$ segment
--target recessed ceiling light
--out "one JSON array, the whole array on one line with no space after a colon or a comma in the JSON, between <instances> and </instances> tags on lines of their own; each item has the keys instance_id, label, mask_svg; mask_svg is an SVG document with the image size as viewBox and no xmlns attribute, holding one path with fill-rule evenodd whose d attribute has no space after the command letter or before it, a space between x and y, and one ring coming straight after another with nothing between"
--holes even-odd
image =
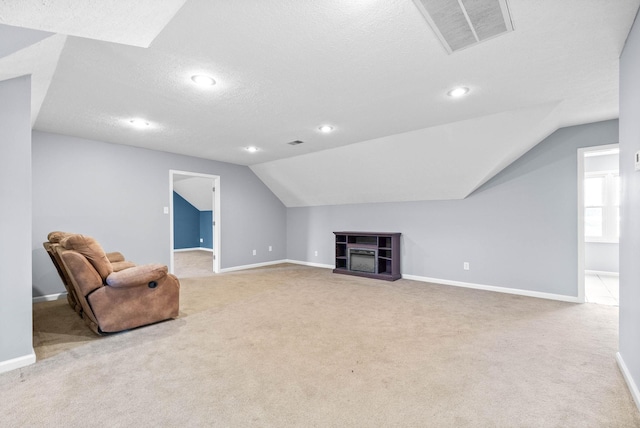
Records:
<instances>
[{"instance_id":1,"label":"recessed ceiling light","mask_svg":"<svg viewBox=\"0 0 640 428\"><path fill-rule=\"evenodd\" d=\"M248 146L250 147L246 147L245 150L252 153L257 152L259 149L257 147L253 146Z\"/></svg>"},{"instance_id":2,"label":"recessed ceiling light","mask_svg":"<svg viewBox=\"0 0 640 428\"><path fill-rule=\"evenodd\" d=\"M149 122L143 119L137 118L129 120L129 123L134 127L140 129L144 129L150 126Z\"/></svg>"},{"instance_id":3,"label":"recessed ceiling light","mask_svg":"<svg viewBox=\"0 0 640 428\"><path fill-rule=\"evenodd\" d=\"M456 87L448 92L447 95L455 98L460 97L465 95L469 92L469 88L465 87Z\"/></svg>"},{"instance_id":4,"label":"recessed ceiling light","mask_svg":"<svg viewBox=\"0 0 640 428\"><path fill-rule=\"evenodd\" d=\"M325 133L329 133L333 131L334 129L334 127L330 125L323 125L318 128L321 132Z\"/></svg>"},{"instance_id":5,"label":"recessed ceiling light","mask_svg":"<svg viewBox=\"0 0 640 428\"><path fill-rule=\"evenodd\" d=\"M212 77L205 75L192 75L191 80L195 83L200 86L211 86L216 84L216 82Z\"/></svg>"}]
</instances>

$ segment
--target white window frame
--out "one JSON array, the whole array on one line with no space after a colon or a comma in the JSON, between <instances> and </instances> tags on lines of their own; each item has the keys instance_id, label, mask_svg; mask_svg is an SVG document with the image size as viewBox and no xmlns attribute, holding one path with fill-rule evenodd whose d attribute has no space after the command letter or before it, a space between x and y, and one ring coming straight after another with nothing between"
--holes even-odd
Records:
<instances>
[{"instance_id":1,"label":"white window frame","mask_svg":"<svg viewBox=\"0 0 640 428\"><path fill-rule=\"evenodd\" d=\"M619 171L614 170L608 171L600 171L588 172L583 175L585 179L589 178L604 177L603 191L602 220L603 218L602 231L602 236L585 236L585 242L612 243L619 243L618 228L618 217L616 214L619 210L619 205L614 205L616 188L614 187L615 177L619 177ZM590 207L585 204L583 210ZM618 202L621 200L618 195Z\"/></svg>"}]
</instances>

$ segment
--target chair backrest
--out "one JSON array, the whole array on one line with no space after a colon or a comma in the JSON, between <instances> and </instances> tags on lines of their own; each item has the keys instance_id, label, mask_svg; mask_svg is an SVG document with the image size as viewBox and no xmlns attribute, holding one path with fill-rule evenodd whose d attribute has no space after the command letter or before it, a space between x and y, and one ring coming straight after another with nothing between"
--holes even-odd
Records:
<instances>
[{"instance_id":1,"label":"chair backrest","mask_svg":"<svg viewBox=\"0 0 640 428\"><path fill-rule=\"evenodd\" d=\"M61 270L66 277L69 285L68 289L74 296L77 305L81 308L80 313L86 324L95 332L100 334L99 323L93 309L88 300L87 296L98 289L104 287L105 279L113 270L109 261L101 246L92 237L76 234L68 233L54 236L53 241L58 240L58 244L51 244L55 257L59 263Z\"/></svg>"},{"instance_id":2,"label":"chair backrest","mask_svg":"<svg viewBox=\"0 0 640 428\"><path fill-rule=\"evenodd\" d=\"M75 290L72 284L68 274L63 265L58 250L60 246L59 241L65 236L70 235L65 232L56 231L51 233L47 236L48 241L43 243L43 247L44 247L59 275L67 292L67 299L70 306L80 315L82 315L82 307L79 301Z\"/></svg>"},{"instance_id":3,"label":"chair backrest","mask_svg":"<svg viewBox=\"0 0 640 428\"><path fill-rule=\"evenodd\" d=\"M100 276L103 282L114 271L112 265L100 244L93 238L88 236L76 234L66 236L60 240L60 245L66 250L71 250L81 254L88 260Z\"/></svg>"}]
</instances>

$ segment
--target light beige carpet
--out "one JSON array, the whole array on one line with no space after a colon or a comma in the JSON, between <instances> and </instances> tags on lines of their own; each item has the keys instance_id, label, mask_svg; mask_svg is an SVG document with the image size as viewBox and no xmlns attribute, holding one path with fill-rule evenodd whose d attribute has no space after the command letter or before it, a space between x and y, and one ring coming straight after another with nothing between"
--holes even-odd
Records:
<instances>
[{"instance_id":1,"label":"light beige carpet","mask_svg":"<svg viewBox=\"0 0 640 428\"><path fill-rule=\"evenodd\" d=\"M213 275L213 252L202 250L192 250L190 251L180 251L174 252L174 274L180 278L199 277Z\"/></svg>"},{"instance_id":2,"label":"light beige carpet","mask_svg":"<svg viewBox=\"0 0 640 428\"><path fill-rule=\"evenodd\" d=\"M109 337L95 338L63 300L33 305L37 364L0 375L1 426L11 427L34 426L82 426L359 427L640 427L640 417L614 360L617 347L617 307L580 305L402 280L389 282L332 274L330 270L289 265L222 274L213 277L182 280L181 318Z\"/></svg>"}]
</instances>

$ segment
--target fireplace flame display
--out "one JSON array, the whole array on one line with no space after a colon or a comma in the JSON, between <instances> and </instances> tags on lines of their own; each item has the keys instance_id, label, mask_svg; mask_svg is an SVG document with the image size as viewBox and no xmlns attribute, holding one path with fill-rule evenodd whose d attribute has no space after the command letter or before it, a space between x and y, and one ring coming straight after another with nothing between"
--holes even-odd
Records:
<instances>
[{"instance_id":1,"label":"fireplace flame display","mask_svg":"<svg viewBox=\"0 0 640 428\"><path fill-rule=\"evenodd\" d=\"M355 248L349 248L348 261L349 269L353 271L373 273L377 273L377 250L373 249Z\"/></svg>"}]
</instances>

